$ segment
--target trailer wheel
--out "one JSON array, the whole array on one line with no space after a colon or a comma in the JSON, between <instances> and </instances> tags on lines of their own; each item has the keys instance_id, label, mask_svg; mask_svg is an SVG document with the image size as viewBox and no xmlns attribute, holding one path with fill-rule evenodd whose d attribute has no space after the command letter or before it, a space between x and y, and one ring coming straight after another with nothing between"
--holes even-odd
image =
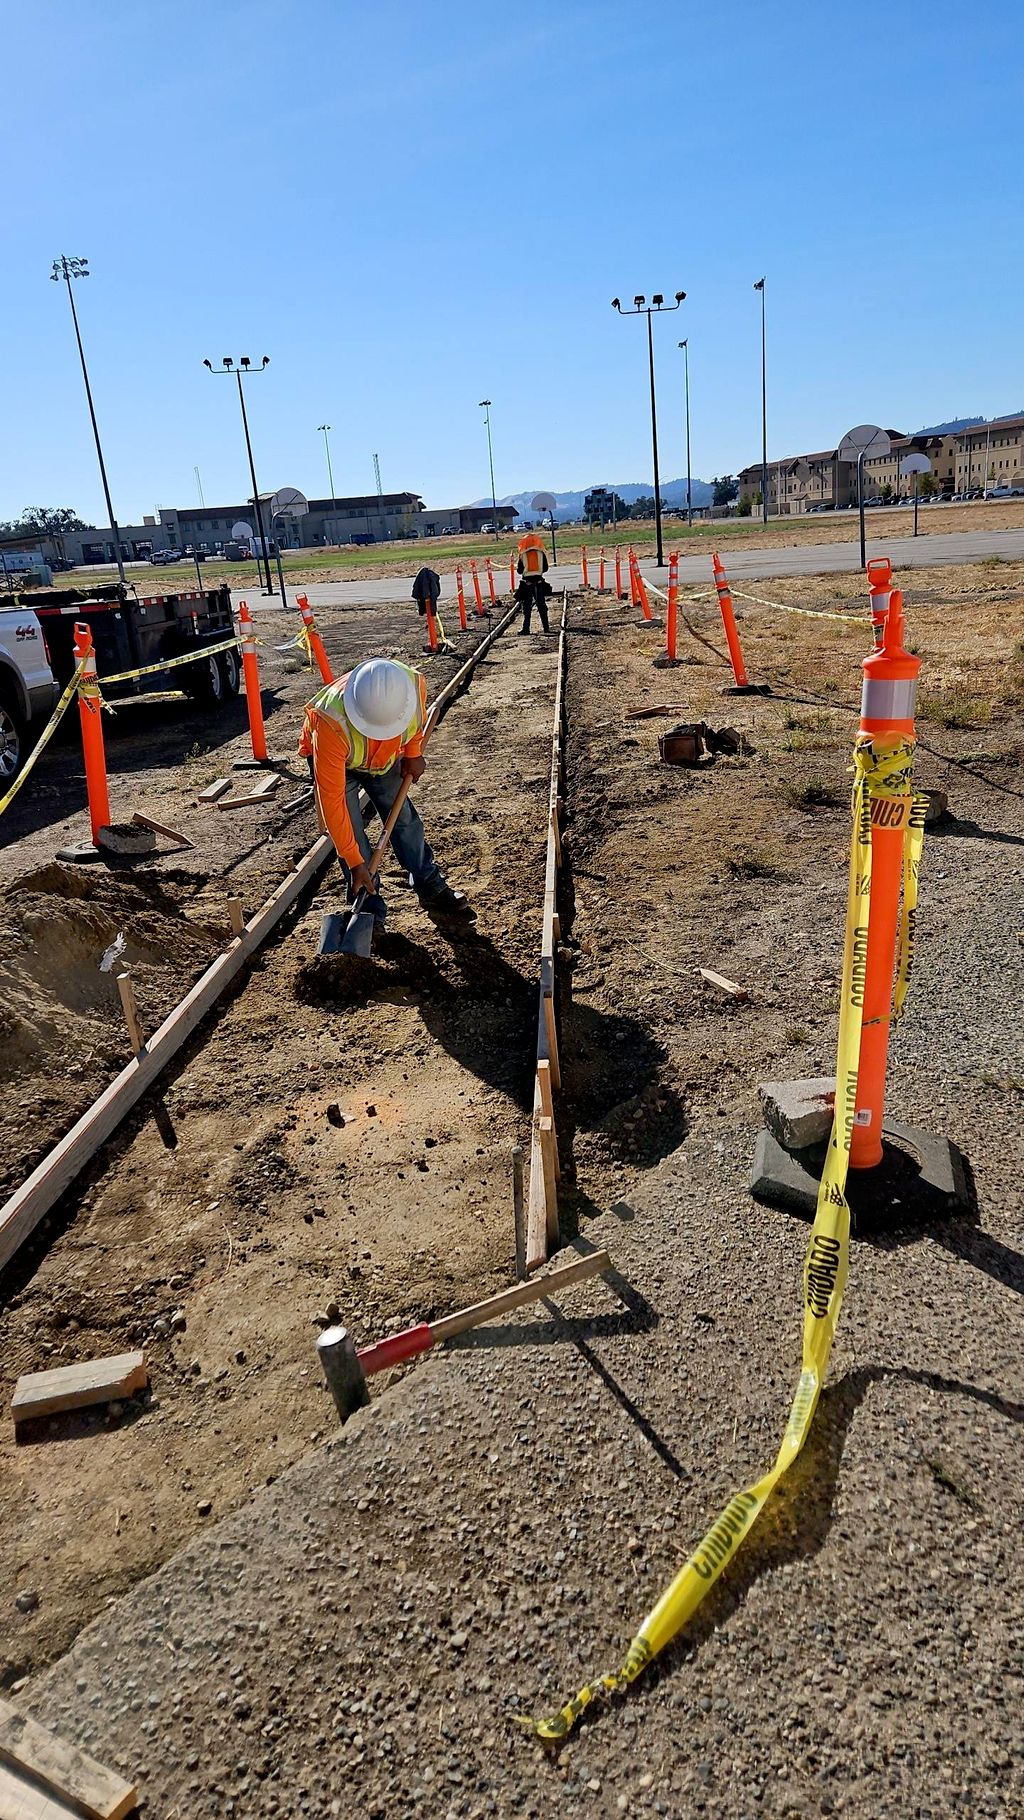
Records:
<instances>
[{"instance_id":1,"label":"trailer wheel","mask_svg":"<svg viewBox=\"0 0 1024 1820\"><path fill-rule=\"evenodd\" d=\"M183 687L187 695L199 703L211 707L219 706L226 698L227 692L224 673L221 668L218 656L214 655L185 668Z\"/></svg>"},{"instance_id":2,"label":"trailer wheel","mask_svg":"<svg viewBox=\"0 0 1024 1820\"><path fill-rule=\"evenodd\" d=\"M238 696L240 685L240 664L238 651L230 648L219 655L218 661L221 667L224 687L224 700Z\"/></svg>"}]
</instances>

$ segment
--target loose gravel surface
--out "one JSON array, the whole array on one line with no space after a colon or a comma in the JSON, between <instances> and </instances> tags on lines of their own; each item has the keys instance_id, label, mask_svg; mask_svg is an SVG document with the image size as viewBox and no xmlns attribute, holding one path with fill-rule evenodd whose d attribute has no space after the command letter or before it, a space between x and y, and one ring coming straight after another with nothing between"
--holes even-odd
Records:
<instances>
[{"instance_id":1,"label":"loose gravel surface","mask_svg":"<svg viewBox=\"0 0 1024 1820\"><path fill-rule=\"evenodd\" d=\"M550 1753L517 1729L516 1714L550 1712L596 1672L618 1666L630 1637L717 1510L773 1457L799 1367L800 1277L807 1228L748 1199L758 1079L831 1071L849 830L844 797L865 621L857 583L840 576L775 596L859 617L856 629L740 607L749 671L773 681L773 698L722 699L721 629L695 599L680 669L651 671L657 634L590 600L570 617L568 805L561 954L563 1231L578 1248L607 1244L617 1270L410 1367L340 1432L187 1547L85 1630L59 1664L24 1679L18 1703L141 1782L145 1812L171 1820L211 1815L478 1816L627 1813L1015 1819L1024 1808L1024 1751L1019 1728L1024 1620L1018 1560L1023 1404L1020 1000L1024 974L1020 887L1022 718L1021 576L1007 567L916 576L907 616L924 665L919 783L948 790L953 817L927 841L914 994L894 1043L889 1111L952 1138L970 1159L978 1211L921 1227L897 1208L887 1233L857 1240L831 1370L807 1447L699 1616L625 1698L592 1712L564 1748ZM674 718L624 723L623 706L655 704L745 732L753 751L691 772L658 766L656 737ZM698 980L704 964L747 986L748 1004L716 998ZM20 1578L46 1595L46 1562L35 1559Z\"/></svg>"}]
</instances>

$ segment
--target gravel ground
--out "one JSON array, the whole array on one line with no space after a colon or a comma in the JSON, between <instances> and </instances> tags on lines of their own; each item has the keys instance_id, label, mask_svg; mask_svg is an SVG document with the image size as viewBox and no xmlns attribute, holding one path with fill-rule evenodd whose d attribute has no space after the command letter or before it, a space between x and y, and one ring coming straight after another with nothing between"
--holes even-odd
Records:
<instances>
[{"instance_id":1,"label":"gravel ground","mask_svg":"<svg viewBox=\"0 0 1024 1820\"><path fill-rule=\"evenodd\" d=\"M1024 1612L1017 1556L1024 1405L1019 1006L1022 994L1020 720L1012 688L982 732L933 725L950 688L995 688L1020 632L1020 595L992 602L989 670L958 654L948 612L918 615L935 703L921 781L955 788L957 820L926 847L918 976L894 1049L890 1112L947 1134L971 1159L979 1215L855 1242L843 1319L810 1441L736 1560L689 1628L624 1699L587 1717L570 1744L551 1754L515 1727L516 1714L549 1712L595 1673L618 1665L627 1641L714 1514L773 1457L799 1367L800 1275L807 1228L747 1197L758 1078L827 1071L832 1062L846 836L842 804L810 814L780 796L780 753L787 787L840 773L858 645L844 630L746 615L749 666L824 706L790 726L778 701L729 704L756 753L691 777L653 771L656 722L622 734L623 683L710 719L720 677L695 665L651 685L651 635L586 610L570 650L570 834L563 1021L567 1090L561 1113L567 1213L582 1229L575 1245L607 1244L618 1272L420 1362L337 1436L176 1556L83 1633L63 1661L19 1690L24 1708L141 1782L145 1812L170 1820L226 1815L448 1816L678 1814L1015 1819L1024 1809L1024 1749L1019 1728ZM579 999L632 1016L645 1034L640 1100L623 1100L621 1146L634 1154L627 1195L594 1197L588 1137L572 1121L588 1076ZM751 988L748 1007L710 1001L693 979L697 963L721 966ZM831 577L816 604L843 599L845 582Z\"/></svg>"}]
</instances>

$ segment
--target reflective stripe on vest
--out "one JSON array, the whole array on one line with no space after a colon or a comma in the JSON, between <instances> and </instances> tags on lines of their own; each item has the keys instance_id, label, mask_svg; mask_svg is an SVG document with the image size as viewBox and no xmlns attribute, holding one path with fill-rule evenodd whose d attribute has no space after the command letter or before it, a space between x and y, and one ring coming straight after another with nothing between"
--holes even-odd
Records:
<instances>
[{"instance_id":1,"label":"reflective stripe on vest","mask_svg":"<svg viewBox=\"0 0 1024 1820\"><path fill-rule=\"evenodd\" d=\"M390 742L372 741L352 724L344 708L344 690L349 677L345 676L326 686L310 701L309 708L332 722L342 731L348 746L348 767L354 770L366 770L370 768L370 745ZM412 680L416 689L417 710L400 739L403 747L422 730L422 723L419 674L410 666L398 664ZM384 769L390 769L396 759L393 755Z\"/></svg>"},{"instance_id":2,"label":"reflective stripe on vest","mask_svg":"<svg viewBox=\"0 0 1024 1820\"><path fill-rule=\"evenodd\" d=\"M865 677L862 691L861 720L883 721L888 720L911 720L914 716L917 688L917 679L899 680L878 680Z\"/></svg>"}]
</instances>

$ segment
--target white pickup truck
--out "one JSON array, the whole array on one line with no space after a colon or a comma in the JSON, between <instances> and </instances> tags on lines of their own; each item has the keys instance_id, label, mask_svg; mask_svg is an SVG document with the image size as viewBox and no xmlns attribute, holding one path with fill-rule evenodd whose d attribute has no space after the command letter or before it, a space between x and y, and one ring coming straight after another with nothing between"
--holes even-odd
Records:
<instances>
[{"instance_id":1,"label":"white pickup truck","mask_svg":"<svg viewBox=\"0 0 1024 1820\"><path fill-rule=\"evenodd\" d=\"M16 775L29 749L29 730L33 721L48 716L57 702L58 690L51 668L41 624L34 611L20 605L5 606L0 596L0 794Z\"/></svg>"}]
</instances>

